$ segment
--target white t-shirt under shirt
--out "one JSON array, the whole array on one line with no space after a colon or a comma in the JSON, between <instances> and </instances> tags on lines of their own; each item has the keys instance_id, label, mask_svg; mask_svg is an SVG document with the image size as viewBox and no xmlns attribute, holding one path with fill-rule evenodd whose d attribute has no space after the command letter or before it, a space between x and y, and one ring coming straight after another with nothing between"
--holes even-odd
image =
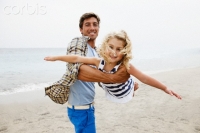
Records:
<instances>
[{"instance_id":1,"label":"white t-shirt under shirt","mask_svg":"<svg viewBox=\"0 0 200 133\"><path fill-rule=\"evenodd\" d=\"M134 91L133 87L134 89L134 82L131 76L125 83L99 83L101 84L103 89L105 90L105 94L107 99L113 102L121 103L125 103L131 100L133 96ZM102 59L99 64L98 69L104 72L105 72L104 68L103 70L105 63L106 62ZM115 66L109 73L115 73L120 65L121 64L119 64Z\"/></svg>"},{"instance_id":2,"label":"white t-shirt under shirt","mask_svg":"<svg viewBox=\"0 0 200 133\"><path fill-rule=\"evenodd\" d=\"M86 105L92 103L94 101L95 93L95 87L94 82L87 82L79 80L75 80L77 81L71 86L70 87L70 91L69 96L68 103L72 105L78 105L78 106L82 105ZM98 55L95 50L96 49L93 49L88 43L87 45L88 49L86 57L98 57Z\"/></svg>"}]
</instances>

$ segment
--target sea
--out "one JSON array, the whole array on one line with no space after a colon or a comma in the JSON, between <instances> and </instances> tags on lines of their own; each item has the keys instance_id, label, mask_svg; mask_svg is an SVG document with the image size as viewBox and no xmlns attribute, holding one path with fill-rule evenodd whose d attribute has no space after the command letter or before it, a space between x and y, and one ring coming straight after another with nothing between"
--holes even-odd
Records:
<instances>
[{"instance_id":1,"label":"sea","mask_svg":"<svg viewBox=\"0 0 200 133\"><path fill-rule=\"evenodd\" d=\"M15 93L38 90L50 85L61 78L64 73L65 73L66 63L58 61L54 62L48 62L44 60L44 56L55 55L66 55L66 48L0 48L0 95L9 95ZM134 66L143 72L147 74L151 74L166 71L188 68L199 67L200 65L200 46L175 46L171 47L141 47L133 49L133 58L131 62Z\"/></svg>"}]
</instances>

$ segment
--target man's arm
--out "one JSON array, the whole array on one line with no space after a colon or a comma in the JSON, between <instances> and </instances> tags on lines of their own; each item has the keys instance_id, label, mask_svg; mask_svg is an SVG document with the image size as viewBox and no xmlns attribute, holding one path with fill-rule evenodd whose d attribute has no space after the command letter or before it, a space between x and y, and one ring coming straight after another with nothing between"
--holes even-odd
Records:
<instances>
[{"instance_id":1,"label":"man's arm","mask_svg":"<svg viewBox=\"0 0 200 133\"><path fill-rule=\"evenodd\" d=\"M83 65L80 66L78 75L78 79L83 81L94 82L112 83L122 83L127 81L130 76L130 74L129 74L124 66L121 66L119 67L117 72L113 74L105 73L99 70L83 64Z\"/></svg>"}]
</instances>

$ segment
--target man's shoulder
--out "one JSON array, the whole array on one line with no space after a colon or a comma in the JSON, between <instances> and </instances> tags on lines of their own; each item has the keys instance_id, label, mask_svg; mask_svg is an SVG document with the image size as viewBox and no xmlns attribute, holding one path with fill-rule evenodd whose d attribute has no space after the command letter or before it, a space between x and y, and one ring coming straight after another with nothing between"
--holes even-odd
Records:
<instances>
[{"instance_id":1,"label":"man's shoulder","mask_svg":"<svg viewBox=\"0 0 200 133\"><path fill-rule=\"evenodd\" d=\"M78 54L84 56L86 55L87 49L87 43L90 38L86 36L82 36L80 37L76 37L72 39L72 40L68 45L67 50L67 54L71 53L72 54Z\"/></svg>"},{"instance_id":2,"label":"man's shoulder","mask_svg":"<svg viewBox=\"0 0 200 133\"><path fill-rule=\"evenodd\" d=\"M81 36L79 37L75 37L71 40L74 41L78 41L87 42L90 38L87 36Z\"/></svg>"},{"instance_id":3,"label":"man's shoulder","mask_svg":"<svg viewBox=\"0 0 200 133\"><path fill-rule=\"evenodd\" d=\"M87 44L87 43L90 38L87 36L82 36L80 37L76 37L72 39L68 45L68 48L73 47L79 47Z\"/></svg>"}]
</instances>

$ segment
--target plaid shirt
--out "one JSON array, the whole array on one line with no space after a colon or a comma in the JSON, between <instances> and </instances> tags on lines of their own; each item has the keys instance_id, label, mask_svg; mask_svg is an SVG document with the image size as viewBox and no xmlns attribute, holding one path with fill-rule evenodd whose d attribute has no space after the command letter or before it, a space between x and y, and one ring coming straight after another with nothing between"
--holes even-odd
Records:
<instances>
[{"instance_id":1,"label":"plaid shirt","mask_svg":"<svg viewBox=\"0 0 200 133\"><path fill-rule=\"evenodd\" d=\"M67 102L69 94L69 89L71 85L73 85L77 78L78 74L79 67L81 66L81 63L67 63L66 66L66 72L60 80L56 82L52 85L48 87L45 88L45 94L49 96L54 102L61 104L63 104ZM89 37L85 36L81 36L83 37L77 37L73 39L72 40L68 46L66 55L71 54L83 56L86 56L88 48L87 47L87 42L89 39Z\"/></svg>"},{"instance_id":2,"label":"plaid shirt","mask_svg":"<svg viewBox=\"0 0 200 133\"><path fill-rule=\"evenodd\" d=\"M73 39L72 40L68 46L67 51L67 55L71 54L74 55L86 56L88 48L87 47L87 42L89 39L89 37L83 36L81 37L77 37ZM67 86L71 86L76 80L78 75L78 71L81 64L82 63L67 63L66 66L66 72L63 76L61 80L60 80L55 83L61 84Z\"/></svg>"}]
</instances>

